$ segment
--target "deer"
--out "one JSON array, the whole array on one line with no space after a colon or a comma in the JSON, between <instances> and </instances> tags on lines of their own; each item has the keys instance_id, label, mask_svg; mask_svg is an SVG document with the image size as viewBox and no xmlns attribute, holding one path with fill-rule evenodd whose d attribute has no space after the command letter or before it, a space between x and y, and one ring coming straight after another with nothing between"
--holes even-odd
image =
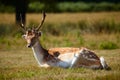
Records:
<instances>
[{"instance_id":1,"label":"deer","mask_svg":"<svg viewBox=\"0 0 120 80\"><path fill-rule=\"evenodd\" d=\"M48 68L49 67L53 67L70 68L80 68L84 67L82 68L98 69L103 69L107 70L109 67L106 62L104 58L102 57L98 57L95 53L95 52L83 47L82 48L66 47L54 48L46 49L42 46L40 41L39 40L42 35L41 34L41 28L45 20L46 14L47 13L43 12L42 20L41 21L37 27L32 27L34 28L27 29L23 23L22 22L22 18L21 21L20 26L24 31L24 35L21 36L26 40L27 44L28 49L29 48L32 48L34 56L39 66L42 67Z\"/></svg>"}]
</instances>

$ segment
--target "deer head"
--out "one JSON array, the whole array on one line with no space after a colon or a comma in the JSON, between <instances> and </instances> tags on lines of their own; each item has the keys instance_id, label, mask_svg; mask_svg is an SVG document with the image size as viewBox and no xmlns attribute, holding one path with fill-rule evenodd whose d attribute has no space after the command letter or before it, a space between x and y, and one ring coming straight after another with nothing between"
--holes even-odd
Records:
<instances>
[{"instance_id":1,"label":"deer head","mask_svg":"<svg viewBox=\"0 0 120 80\"><path fill-rule=\"evenodd\" d=\"M26 28L22 22L22 21L21 19L21 24L20 25L22 29L23 29L25 33L22 37L27 41L27 47L29 47L29 48L33 46L41 35L41 31L39 31L41 28L44 22L46 15L44 11L43 14L43 15L41 23L38 25L39 26L35 28L34 26L32 29L26 29Z\"/></svg>"}]
</instances>

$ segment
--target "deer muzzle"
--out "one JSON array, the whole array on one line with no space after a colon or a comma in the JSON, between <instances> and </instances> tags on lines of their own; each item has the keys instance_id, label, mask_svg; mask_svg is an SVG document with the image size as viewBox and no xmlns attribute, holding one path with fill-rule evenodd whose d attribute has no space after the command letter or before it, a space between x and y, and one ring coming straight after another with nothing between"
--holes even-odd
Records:
<instances>
[{"instance_id":1,"label":"deer muzzle","mask_svg":"<svg viewBox=\"0 0 120 80\"><path fill-rule=\"evenodd\" d=\"M32 44L28 43L30 44L27 44L27 47L30 48L32 47Z\"/></svg>"}]
</instances>

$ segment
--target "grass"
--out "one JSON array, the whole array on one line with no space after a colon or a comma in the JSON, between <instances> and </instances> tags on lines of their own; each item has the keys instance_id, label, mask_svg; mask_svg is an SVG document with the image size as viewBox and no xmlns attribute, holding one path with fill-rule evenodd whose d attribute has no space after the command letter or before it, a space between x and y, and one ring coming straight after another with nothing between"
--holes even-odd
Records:
<instances>
[{"instance_id":1,"label":"grass","mask_svg":"<svg viewBox=\"0 0 120 80\"><path fill-rule=\"evenodd\" d=\"M89 13L85 12L80 12L82 13L55 13L57 14L51 13L47 13L47 17L46 18L45 23L60 24L68 22L75 23L79 22L79 21L83 20L87 21L91 23L92 22L101 20L105 19L109 20L113 20L118 23L120 23L120 15L119 17L120 12L93 12ZM15 14L11 13L12 14L8 13L0 13L0 24L10 24L15 22ZM27 25L31 23L32 22L39 23L41 19L41 17L42 15L38 13L34 14L36 13L32 14L27 14L27 20L26 18L27 24Z\"/></svg>"},{"instance_id":2,"label":"grass","mask_svg":"<svg viewBox=\"0 0 120 80\"><path fill-rule=\"evenodd\" d=\"M120 23L120 15L119 17L120 12L102 12L98 13L65 13L57 14L59 13L54 14L52 13L47 14L47 15L44 27L42 29L43 32L42 37L40 37L41 44L46 48L61 47L81 47L83 46L93 50L100 56L104 56L106 60L112 69L112 70L108 71L102 70L93 70L81 68L76 69L72 69L52 68L42 68L38 67L38 65L33 56L31 49L26 48L26 44L25 40L21 38L22 33L23 34L18 26L14 26L15 19L14 14L10 14L4 13L6 14L0 14L0 80L41 80L39 79L48 80L99 80L119 80L120 72L120 61L119 63L120 57L120 32L115 32L109 33L103 32L95 33L93 32L92 34L87 32L81 33L79 28L82 30L86 29L84 28L89 28L86 30L90 30L88 24L96 23L95 24L94 29L99 30L100 27L96 26L97 25L99 21L101 21L111 21L107 23L103 23L104 24L111 30L117 28L115 29L119 28L119 24L118 26L115 25ZM41 14L27 14L27 25L38 24L41 19ZM76 25L76 24L80 25L80 27L74 25ZM115 23L111 23L112 20ZM107 29L103 27L103 29L107 30ZM102 23L100 22L100 26Z\"/></svg>"},{"instance_id":3,"label":"grass","mask_svg":"<svg viewBox=\"0 0 120 80\"><path fill-rule=\"evenodd\" d=\"M59 47L86 47L92 49L109 49L107 50L114 49L119 49L120 47L120 41L119 34L96 34L98 35L92 34L88 34L78 35L74 33L74 34L65 35L55 36L47 34L43 34L45 33L43 31L42 37L40 37L41 44L46 48ZM22 36L20 35L19 35L12 37L13 36L1 37L0 40L0 50L4 50L17 49L24 49L26 46L26 41L20 37Z\"/></svg>"},{"instance_id":4,"label":"grass","mask_svg":"<svg viewBox=\"0 0 120 80\"><path fill-rule=\"evenodd\" d=\"M119 63L120 57L120 49L112 50L95 50L96 54L100 56L104 56L109 65L109 66L113 69L109 71L101 70L95 70L80 68L71 69L53 68L40 68L35 60L34 56L33 58L32 50L27 48L20 50L21 49L15 50L6 50L0 51L0 80L33 80L37 79L52 80L74 80L72 79L81 80L114 80L119 80L120 72L120 61Z\"/></svg>"},{"instance_id":5,"label":"grass","mask_svg":"<svg viewBox=\"0 0 120 80\"><path fill-rule=\"evenodd\" d=\"M98 12L100 13L95 12L93 13L58 13L52 14L54 13L48 13L46 18L45 23L42 29L43 34L41 38L41 43L42 43L44 47L48 48L53 47L70 47L74 46L75 47L79 47L83 46L87 47L91 49L116 49L120 48L120 36L119 38L120 30L120 15L119 17L120 12ZM25 44L21 38L22 33L19 27L14 25L15 19L15 15L6 13L4 14L0 13L0 50L5 49L22 48ZM27 14L27 20L26 26L36 25L40 22L42 15L40 14ZM9 20L8 18L9 16ZM17 46L18 45L20 46Z\"/></svg>"},{"instance_id":6,"label":"grass","mask_svg":"<svg viewBox=\"0 0 120 80\"><path fill-rule=\"evenodd\" d=\"M115 22L120 22L120 15L119 17L120 12L97 12L99 13L95 12L88 13L82 12L84 13L57 13L59 14L55 13L57 14L49 13L48 13L46 17L46 21L45 22L47 23L60 24L68 22L72 23L76 23L82 20L89 21L87 22L92 22L105 19L110 20L115 20ZM27 17L27 22L29 25L29 22L36 21L34 22L39 23L41 19L41 14L28 14Z\"/></svg>"}]
</instances>

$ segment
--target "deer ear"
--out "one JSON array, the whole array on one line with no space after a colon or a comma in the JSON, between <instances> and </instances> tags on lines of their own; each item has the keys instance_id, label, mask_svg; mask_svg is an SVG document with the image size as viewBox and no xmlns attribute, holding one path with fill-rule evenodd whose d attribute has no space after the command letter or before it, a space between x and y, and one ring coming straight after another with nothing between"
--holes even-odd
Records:
<instances>
[{"instance_id":1,"label":"deer ear","mask_svg":"<svg viewBox=\"0 0 120 80\"><path fill-rule=\"evenodd\" d=\"M38 36L41 36L42 34L42 32L40 30L38 33Z\"/></svg>"}]
</instances>

